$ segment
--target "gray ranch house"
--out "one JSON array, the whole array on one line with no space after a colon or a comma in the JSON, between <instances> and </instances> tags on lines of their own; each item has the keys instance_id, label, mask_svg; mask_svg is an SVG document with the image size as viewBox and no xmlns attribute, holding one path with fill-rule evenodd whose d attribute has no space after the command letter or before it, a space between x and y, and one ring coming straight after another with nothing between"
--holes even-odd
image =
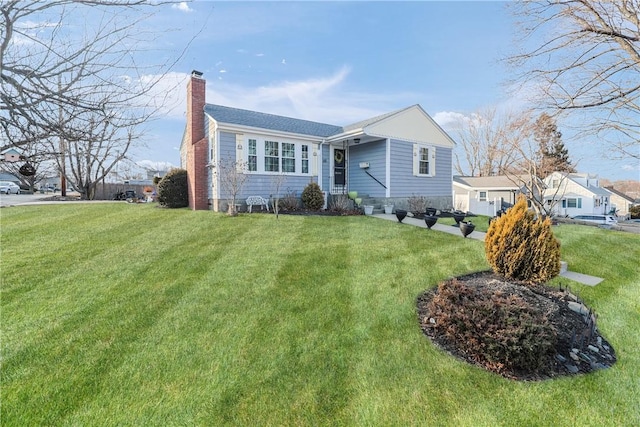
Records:
<instances>
[{"instance_id":1,"label":"gray ranch house","mask_svg":"<svg viewBox=\"0 0 640 427\"><path fill-rule=\"evenodd\" d=\"M452 206L452 152L455 142L418 104L345 126L328 124L205 103L206 83L201 73L193 71L187 86L187 123L181 147L181 166L187 170L189 189L189 206L195 210L225 211L231 195L224 193L214 169L221 161L241 162L244 166L241 171L249 176L236 200L243 201L252 196L260 196L267 199L274 194L274 184L276 177L281 179L280 191L295 191L299 197L303 189L311 182L317 182L327 198L356 190L366 203L378 206L394 203L396 207L407 207L407 199L412 196L425 197L428 206L449 210Z\"/></svg>"}]
</instances>

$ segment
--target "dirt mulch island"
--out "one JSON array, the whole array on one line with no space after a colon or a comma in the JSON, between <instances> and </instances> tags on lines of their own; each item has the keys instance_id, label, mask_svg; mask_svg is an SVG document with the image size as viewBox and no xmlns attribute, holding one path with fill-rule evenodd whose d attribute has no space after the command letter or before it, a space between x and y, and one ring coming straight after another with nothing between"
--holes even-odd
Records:
<instances>
[{"instance_id":1,"label":"dirt mulch island","mask_svg":"<svg viewBox=\"0 0 640 427\"><path fill-rule=\"evenodd\" d=\"M456 357L510 379L535 381L568 375L586 373L612 366L616 360L614 348L600 335L595 323L595 315L569 291L541 285L532 286L508 281L492 272L480 272L445 281L437 288L427 290L417 298L417 312L420 325L423 331L435 345Z\"/></svg>"}]
</instances>

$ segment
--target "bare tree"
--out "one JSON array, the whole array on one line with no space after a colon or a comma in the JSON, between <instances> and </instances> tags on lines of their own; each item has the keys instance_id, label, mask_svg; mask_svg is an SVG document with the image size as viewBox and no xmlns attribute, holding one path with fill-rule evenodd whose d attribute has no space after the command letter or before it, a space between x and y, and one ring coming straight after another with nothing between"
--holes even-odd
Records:
<instances>
[{"instance_id":1,"label":"bare tree","mask_svg":"<svg viewBox=\"0 0 640 427\"><path fill-rule=\"evenodd\" d=\"M536 127L536 123L529 123L529 125L521 128L521 137L518 142L510 145L507 149L511 150L518 161L505 171L505 175L516 185L520 188L521 193L527 198L529 205L536 213L539 217L544 218L551 216L560 197L557 197L560 190L561 186L551 190L555 194L551 194L544 179L546 177L544 169L545 165L539 142L534 136Z\"/></svg>"},{"instance_id":2,"label":"bare tree","mask_svg":"<svg viewBox=\"0 0 640 427\"><path fill-rule=\"evenodd\" d=\"M157 8L173 1L119 0L7 0L0 3L0 130L8 142L6 147L17 147L47 140L47 149L40 154L54 157L62 174L85 198L92 199L96 184L125 156L131 146L141 141L141 125L158 115L171 90L160 93L155 88L185 51L174 55L164 52L155 58L165 58L153 64L140 61L140 54L148 53L158 29L147 29L144 24ZM83 26L72 24L88 21Z\"/></svg>"},{"instance_id":3,"label":"bare tree","mask_svg":"<svg viewBox=\"0 0 640 427\"><path fill-rule=\"evenodd\" d=\"M20 147L21 156L21 161L15 162L3 162L2 167L5 171L15 176L20 180L20 185L28 187L32 191L36 191L36 184L41 181L57 174L57 169L52 155L46 154L45 144L38 142L33 142ZM24 174L25 169L30 170L28 174Z\"/></svg>"},{"instance_id":4,"label":"bare tree","mask_svg":"<svg viewBox=\"0 0 640 427\"><path fill-rule=\"evenodd\" d=\"M518 31L522 38L523 45L520 51L508 59L518 73L520 82L531 85L541 91L544 102L556 112L580 114L580 135L594 135L610 147L602 147L602 153L616 153L625 157L640 158L640 42L640 0L599 1L593 0L537 0L516 2L512 5L520 21Z\"/></svg>"},{"instance_id":5,"label":"bare tree","mask_svg":"<svg viewBox=\"0 0 640 427\"><path fill-rule=\"evenodd\" d=\"M249 176L246 172L248 163L240 160L236 161L229 159L223 159L215 165L214 178L218 180L222 192L221 197L232 200L228 204L228 214L231 216L237 216L236 203L237 197L241 192Z\"/></svg>"},{"instance_id":6,"label":"bare tree","mask_svg":"<svg viewBox=\"0 0 640 427\"><path fill-rule=\"evenodd\" d=\"M129 119L115 113L109 114L84 112L80 115L76 115L72 124L73 128L83 130L72 134L68 132L64 148L63 156L56 158L59 170L64 171L65 178L80 194L82 199L92 200L95 195L95 190L99 182L106 178L118 163L124 160L130 145L139 138L135 125L129 125ZM56 149L54 144L49 150Z\"/></svg>"},{"instance_id":7,"label":"bare tree","mask_svg":"<svg viewBox=\"0 0 640 427\"><path fill-rule=\"evenodd\" d=\"M454 155L454 166L458 174L474 176L488 176L501 175L508 171L517 159L518 151L513 151L513 146L519 144L523 136L523 131L528 125L529 117L528 113L511 111L504 113L498 113L494 107L475 113L461 121L458 131L458 140L459 144Z\"/></svg>"},{"instance_id":8,"label":"bare tree","mask_svg":"<svg viewBox=\"0 0 640 427\"><path fill-rule=\"evenodd\" d=\"M286 181L286 176L282 173L278 173L280 174L273 175L271 179L271 185L273 193L272 196L274 201L273 204L273 209L277 219L279 219L279 215L280 201L281 196L280 192L282 188Z\"/></svg>"}]
</instances>

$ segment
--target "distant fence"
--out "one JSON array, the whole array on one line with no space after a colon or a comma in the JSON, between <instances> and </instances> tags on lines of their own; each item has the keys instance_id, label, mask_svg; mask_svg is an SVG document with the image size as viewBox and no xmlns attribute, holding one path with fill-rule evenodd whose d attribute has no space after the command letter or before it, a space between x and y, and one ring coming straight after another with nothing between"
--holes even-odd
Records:
<instances>
[{"instance_id":1,"label":"distant fence","mask_svg":"<svg viewBox=\"0 0 640 427\"><path fill-rule=\"evenodd\" d=\"M99 183L96 187L95 196L95 200L114 200L117 193L122 192L129 190L135 191L136 195L140 197L144 196L144 188L153 188L154 191L157 191L155 186L151 185L133 184Z\"/></svg>"}]
</instances>

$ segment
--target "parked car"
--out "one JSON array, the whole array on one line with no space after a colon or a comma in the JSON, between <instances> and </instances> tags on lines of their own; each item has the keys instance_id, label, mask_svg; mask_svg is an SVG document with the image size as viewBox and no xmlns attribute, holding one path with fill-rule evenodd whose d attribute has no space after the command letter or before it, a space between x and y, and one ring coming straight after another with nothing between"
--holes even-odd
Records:
<instances>
[{"instance_id":1,"label":"parked car","mask_svg":"<svg viewBox=\"0 0 640 427\"><path fill-rule=\"evenodd\" d=\"M9 194L13 193L16 194L20 194L20 187L16 184L10 181L0 181L0 193Z\"/></svg>"},{"instance_id":2,"label":"parked car","mask_svg":"<svg viewBox=\"0 0 640 427\"><path fill-rule=\"evenodd\" d=\"M575 220L582 221L591 222L604 225L614 225L618 223L617 219L613 215L605 214L593 214L589 215L577 215L571 218Z\"/></svg>"}]
</instances>

